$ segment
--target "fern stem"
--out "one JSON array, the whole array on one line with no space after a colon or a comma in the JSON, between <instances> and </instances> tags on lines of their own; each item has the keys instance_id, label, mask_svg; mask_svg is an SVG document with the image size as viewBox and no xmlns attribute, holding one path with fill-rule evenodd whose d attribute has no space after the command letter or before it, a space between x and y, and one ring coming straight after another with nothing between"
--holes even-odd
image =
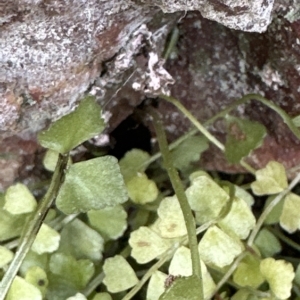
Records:
<instances>
[{"instance_id":1,"label":"fern stem","mask_svg":"<svg viewBox=\"0 0 300 300\"><path fill-rule=\"evenodd\" d=\"M46 194L39 204L39 205L33 217L27 224L24 233L20 239L20 243L13 259L2 280L0 284L0 300L4 300L7 293L25 257L34 241L37 234L44 220L49 209L56 198L58 194L59 190L64 179L64 172L67 166L68 159L69 155L59 155L59 156L55 171L52 178L50 186Z\"/></svg>"},{"instance_id":2,"label":"fern stem","mask_svg":"<svg viewBox=\"0 0 300 300\"><path fill-rule=\"evenodd\" d=\"M262 213L259 218L257 222L248 239L247 244L250 247L252 247L253 243L266 218L275 206L291 191L300 180L300 173L297 174L297 175L286 189L277 195L270 203Z\"/></svg>"},{"instance_id":3,"label":"fern stem","mask_svg":"<svg viewBox=\"0 0 300 300\"><path fill-rule=\"evenodd\" d=\"M150 113L153 118L153 122L157 137L158 142L169 177L177 197L184 217L185 223L187 229L187 233L189 241L189 246L191 251L192 267L193 274L199 277L202 283L202 277L200 259L198 249L198 245L196 233L196 226L194 218L190 207L181 181L180 180L178 173L174 167L173 164L168 147L166 136L163 127L162 122L155 109L149 108ZM203 299L203 286L200 288L202 289L200 299Z\"/></svg>"}]
</instances>

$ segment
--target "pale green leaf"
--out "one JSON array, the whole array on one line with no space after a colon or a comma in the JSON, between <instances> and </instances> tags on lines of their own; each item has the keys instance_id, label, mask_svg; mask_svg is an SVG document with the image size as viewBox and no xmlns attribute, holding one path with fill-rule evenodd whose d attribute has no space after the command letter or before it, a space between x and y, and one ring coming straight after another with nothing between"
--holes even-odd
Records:
<instances>
[{"instance_id":1,"label":"pale green leaf","mask_svg":"<svg viewBox=\"0 0 300 300\"><path fill-rule=\"evenodd\" d=\"M260 270L265 279L268 281L271 290L277 298L282 299L286 299L291 296L292 282L295 276L292 264L286 261L282 260L276 260L272 258L267 258L262 260L260 264Z\"/></svg>"},{"instance_id":2,"label":"pale green leaf","mask_svg":"<svg viewBox=\"0 0 300 300\"><path fill-rule=\"evenodd\" d=\"M157 198L159 192L155 182L152 180L148 179L147 175L144 173L137 173L137 175L133 177L128 181L127 180L126 185L128 192L129 197L134 203L143 205L147 203L152 202Z\"/></svg>"},{"instance_id":3,"label":"pale green leaf","mask_svg":"<svg viewBox=\"0 0 300 300\"><path fill-rule=\"evenodd\" d=\"M54 172L57 162L59 154L58 152L50 149L48 149L43 159L43 164L46 170L47 169L49 171ZM72 164L71 156L70 158L69 156L68 165Z\"/></svg>"},{"instance_id":4,"label":"pale green leaf","mask_svg":"<svg viewBox=\"0 0 300 300\"><path fill-rule=\"evenodd\" d=\"M14 253L5 247L4 246L0 246L0 268L3 268L5 266L13 259Z\"/></svg>"},{"instance_id":5,"label":"pale green leaf","mask_svg":"<svg viewBox=\"0 0 300 300\"><path fill-rule=\"evenodd\" d=\"M176 300L174 299L181 300L199 300L200 298L199 299L201 292L201 284L200 278L194 275L193 276L176 278L175 280L169 288L160 296L159 300Z\"/></svg>"},{"instance_id":6,"label":"pale green leaf","mask_svg":"<svg viewBox=\"0 0 300 300\"><path fill-rule=\"evenodd\" d=\"M148 165L147 163L150 157L150 155L146 152L142 150L138 149L133 149L129 151L128 151L122 159L121 159L119 163L122 174L126 183L128 181L137 175L137 173L143 173L146 169Z\"/></svg>"},{"instance_id":7,"label":"pale green leaf","mask_svg":"<svg viewBox=\"0 0 300 300\"><path fill-rule=\"evenodd\" d=\"M102 259L102 253L104 246L104 241L100 234L95 230L91 228L79 219L76 219L66 225L65 225L61 233L61 241L59 251L73 256L77 259L86 258L95 261Z\"/></svg>"},{"instance_id":8,"label":"pale green leaf","mask_svg":"<svg viewBox=\"0 0 300 300\"><path fill-rule=\"evenodd\" d=\"M94 300L113 300L111 296L109 296L111 295L105 292L101 293L99 293L95 294L95 296L91 299Z\"/></svg>"},{"instance_id":9,"label":"pale green leaf","mask_svg":"<svg viewBox=\"0 0 300 300\"><path fill-rule=\"evenodd\" d=\"M236 235L240 239L246 239L250 232L254 227L256 223L255 217L246 202L240 199L241 198L234 197L229 213L221 220L217 224L227 233Z\"/></svg>"},{"instance_id":10,"label":"pale green leaf","mask_svg":"<svg viewBox=\"0 0 300 300\"><path fill-rule=\"evenodd\" d=\"M207 139L203 136L191 136L173 150L171 152L172 161L175 168L179 169L180 170L185 170L189 167L190 163L194 162L199 161L201 153L208 149L208 143Z\"/></svg>"},{"instance_id":11,"label":"pale green leaf","mask_svg":"<svg viewBox=\"0 0 300 300\"><path fill-rule=\"evenodd\" d=\"M16 276L11 286L7 295L6 300L21 300L19 299L26 300L42 300L42 295L39 289L38 289L34 286L26 281L22 278L18 276Z\"/></svg>"},{"instance_id":12,"label":"pale green leaf","mask_svg":"<svg viewBox=\"0 0 300 300\"><path fill-rule=\"evenodd\" d=\"M260 272L260 261L258 257L250 254L247 254L247 255L239 264L233 275L233 279L235 283L243 287L251 287L255 289L259 287L264 281L264 279Z\"/></svg>"},{"instance_id":13,"label":"pale green leaf","mask_svg":"<svg viewBox=\"0 0 300 300\"><path fill-rule=\"evenodd\" d=\"M5 204L3 208L10 213L15 215L16 214L20 214L29 213L34 211L37 205L37 203L34 197L25 185L20 183L17 183L17 184L10 186L7 190L5 194Z\"/></svg>"},{"instance_id":14,"label":"pale green leaf","mask_svg":"<svg viewBox=\"0 0 300 300\"><path fill-rule=\"evenodd\" d=\"M182 211L178 200L176 196L167 197L162 200L158 208L157 213L159 217L157 226L159 230L160 235L165 238L174 238L186 235L187 233L186 227Z\"/></svg>"},{"instance_id":15,"label":"pale green leaf","mask_svg":"<svg viewBox=\"0 0 300 300\"><path fill-rule=\"evenodd\" d=\"M155 271L151 277L148 285L147 292L146 300L158 300L165 290L165 280L166 280L168 276L166 274L159 271Z\"/></svg>"},{"instance_id":16,"label":"pale green leaf","mask_svg":"<svg viewBox=\"0 0 300 300\"><path fill-rule=\"evenodd\" d=\"M253 191L256 195L275 194L279 193L286 189L288 185L287 180L285 169L283 165L279 163L274 161L270 161L265 168L256 171L256 180L251 185Z\"/></svg>"},{"instance_id":17,"label":"pale green leaf","mask_svg":"<svg viewBox=\"0 0 300 300\"><path fill-rule=\"evenodd\" d=\"M39 254L47 253L51 253L58 249L60 240L60 234L56 231L47 225L46 224L42 224L42 225L31 248L33 251Z\"/></svg>"},{"instance_id":18,"label":"pale green leaf","mask_svg":"<svg viewBox=\"0 0 300 300\"><path fill-rule=\"evenodd\" d=\"M192 183L197 177L204 176L209 177L207 178L212 179L210 175L206 172L202 170L197 170L199 171L195 171L190 174L189 177L190 182Z\"/></svg>"},{"instance_id":19,"label":"pale green leaf","mask_svg":"<svg viewBox=\"0 0 300 300\"><path fill-rule=\"evenodd\" d=\"M186 194L190 205L193 210L199 213L202 219L202 223L208 222L208 221L216 219L219 215L222 209L227 203L229 200L229 195L219 186L211 179L206 176L197 176L193 181L191 186L186 190Z\"/></svg>"},{"instance_id":20,"label":"pale green leaf","mask_svg":"<svg viewBox=\"0 0 300 300\"><path fill-rule=\"evenodd\" d=\"M149 262L160 255L164 253L171 246L171 242L159 236L159 235L149 228L142 225L140 228L132 232L129 240L129 244L132 248L131 256L140 264L143 264Z\"/></svg>"},{"instance_id":21,"label":"pale green leaf","mask_svg":"<svg viewBox=\"0 0 300 300\"><path fill-rule=\"evenodd\" d=\"M5 203L5 198L3 194L0 194L0 241L3 241L19 236L24 228L24 224L27 222L31 215L32 214L20 214L14 215L3 209L3 207Z\"/></svg>"},{"instance_id":22,"label":"pale green leaf","mask_svg":"<svg viewBox=\"0 0 300 300\"><path fill-rule=\"evenodd\" d=\"M260 123L243 119L238 118L231 116L226 116L227 126L227 135L225 147L225 155L227 159L230 163L239 163L242 158L248 156L251 152L253 150L261 146L263 140L266 135L266 130L264 126Z\"/></svg>"},{"instance_id":23,"label":"pale green leaf","mask_svg":"<svg viewBox=\"0 0 300 300\"><path fill-rule=\"evenodd\" d=\"M293 233L298 229L300 229L300 197L294 193L290 193L285 197L282 212L280 218L280 226L289 233Z\"/></svg>"},{"instance_id":24,"label":"pale green leaf","mask_svg":"<svg viewBox=\"0 0 300 300\"><path fill-rule=\"evenodd\" d=\"M191 254L190 249L187 248L183 246L180 246L176 251L170 263L169 268L169 274L176 276L190 276L192 275L192 271ZM216 286L211 276L202 260L201 261L201 271L202 275L203 287L204 299L211 299L211 297Z\"/></svg>"},{"instance_id":25,"label":"pale green leaf","mask_svg":"<svg viewBox=\"0 0 300 300\"><path fill-rule=\"evenodd\" d=\"M76 295L71 297L69 297L65 300L87 300L87 299L84 295L80 293L76 293Z\"/></svg>"},{"instance_id":26,"label":"pale green leaf","mask_svg":"<svg viewBox=\"0 0 300 300\"><path fill-rule=\"evenodd\" d=\"M76 110L67 115L66 115L51 125L48 130L41 132L38 136L39 143L44 147L63 154L68 152L85 141L102 132L105 126L104 121L101 117L101 107L95 102L95 98L91 96L88 96L82 100Z\"/></svg>"},{"instance_id":27,"label":"pale green leaf","mask_svg":"<svg viewBox=\"0 0 300 300\"><path fill-rule=\"evenodd\" d=\"M235 190L235 196L245 201L250 208L254 203L254 199L252 195L244 189L236 185L234 186Z\"/></svg>"},{"instance_id":28,"label":"pale green leaf","mask_svg":"<svg viewBox=\"0 0 300 300\"><path fill-rule=\"evenodd\" d=\"M94 267L93 263L89 260L85 259L76 260L74 257L60 253L56 253L51 256L49 264L50 271L54 274L56 279L63 282L67 282L68 285L74 288L79 290L85 287L88 282L94 274Z\"/></svg>"},{"instance_id":29,"label":"pale green leaf","mask_svg":"<svg viewBox=\"0 0 300 300\"><path fill-rule=\"evenodd\" d=\"M26 273L25 276L25 280L34 286L38 289L39 289L44 298L45 294L46 296L46 293L48 285L48 280L46 272L41 268L37 266L32 266L34 267L29 268Z\"/></svg>"},{"instance_id":30,"label":"pale green leaf","mask_svg":"<svg viewBox=\"0 0 300 300\"><path fill-rule=\"evenodd\" d=\"M239 255L244 249L243 245L239 241L239 240L232 237L228 235L223 231L216 226L212 226L206 231L204 235L200 241L198 246L200 254L201 259L203 260L205 264L211 265L211 264L221 268L228 265L232 263L235 257Z\"/></svg>"},{"instance_id":31,"label":"pale green leaf","mask_svg":"<svg viewBox=\"0 0 300 300\"><path fill-rule=\"evenodd\" d=\"M128 289L132 287L138 283L138 279L136 276L134 271L125 258L120 255L117 255L113 257L106 259L103 266L103 270L105 275L103 282L106 286L109 292L113 293L117 293Z\"/></svg>"},{"instance_id":32,"label":"pale green leaf","mask_svg":"<svg viewBox=\"0 0 300 300\"><path fill-rule=\"evenodd\" d=\"M260 252L263 257L271 257L278 253L280 253L282 249L281 245L279 241L275 235L267 229L263 228L258 234L254 242L254 243L258 248Z\"/></svg>"},{"instance_id":33,"label":"pale green leaf","mask_svg":"<svg viewBox=\"0 0 300 300\"><path fill-rule=\"evenodd\" d=\"M113 207L109 207L99 210L92 210L87 213L90 225L101 234L104 239L112 239L114 240L118 238L123 234L127 227L127 214L122 205L117 205Z\"/></svg>"},{"instance_id":34,"label":"pale green leaf","mask_svg":"<svg viewBox=\"0 0 300 300\"><path fill-rule=\"evenodd\" d=\"M111 156L105 156L77 163L70 166L66 173L66 177L58 195L56 203L58 208L63 212L67 214L86 212L92 209L100 209L122 203L127 200L127 193L123 179L116 158Z\"/></svg>"}]
</instances>

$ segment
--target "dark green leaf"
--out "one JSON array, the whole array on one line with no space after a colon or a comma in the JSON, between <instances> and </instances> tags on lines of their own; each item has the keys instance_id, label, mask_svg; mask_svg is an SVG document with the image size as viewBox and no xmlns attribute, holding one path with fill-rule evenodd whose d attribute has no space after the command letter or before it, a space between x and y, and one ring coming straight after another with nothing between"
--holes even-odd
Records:
<instances>
[{"instance_id":1,"label":"dark green leaf","mask_svg":"<svg viewBox=\"0 0 300 300\"><path fill-rule=\"evenodd\" d=\"M66 153L68 152L83 142L102 132L105 126L104 121L101 117L101 108L95 101L94 97L90 96L83 99L75 111L63 117L51 125L49 129L40 133L38 139L42 146L61 153Z\"/></svg>"},{"instance_id":2,"label":"dark green leaf","mask_svg":"<svg viewBox=\"0 0 300 300\"><path fill-rule=\"evenodd\" d=\"M70 166L66 173L66 177L57 198L57 207L63 212L67 214L86 212L92 209L100 209L122 203L127 200L127 192L119 166L116 158L111 156L105 156L74 164Z\"/></svg>"},{"instance_id":3,"label":"dark green leaf","mask_svg":"<svg viewBox=\"0 0 300 300\"><path fill-rule=\"evenodd\" d=\"M49 266L51 272L61 279L67 281L69 286L73 286L75 288L80 289L84 288L93 275L94 273L94 267L93 263L89 260L85 259L77 260L74 257L60 253L52 254L50 261Z\"/></svg>"},{"instance_id":4,"label":"dark green leaf","mask_svg":"<svg viewBox=\"0 0 300 300\"><path fill-rule=\"evenodd\" d=\"M100 234L80 220L76 219L64 226L64 227L61 233L61 239L60 246L58 251L63 253L70 254L78 259L86 258L94 261L102 259L102 254L104 241Z\"/></svg>"},{"instance_id":5,"label":"dark green leaf","mask_svg":"<svg viewBox=\"0 0 300 300\"><path fill-rule=\"evenodd\" d=\"M171 152L173 163L173 164L176 168L180 170L184 170L188 168L190 163L193 162L198 161L200 158L201 153L208 149L208 143L207 139L203 136L192 136L178 146Z\"/></svg>"},{"instance_id":6,"label":"dark green leaf","mask_svg":"<svg viewBox=\"0 0 300 300\"><path fill-rule=\"evenodd\" d=\"M241 119L230 116L226 116L227 126L227 136L225 148L225 155L227 159L230 163L239 163L242 158L248 156L252 150L256 149L261 145L264 138L266 134L266 130L264 126L258 122Z\"/></svg>"}]
</instances>

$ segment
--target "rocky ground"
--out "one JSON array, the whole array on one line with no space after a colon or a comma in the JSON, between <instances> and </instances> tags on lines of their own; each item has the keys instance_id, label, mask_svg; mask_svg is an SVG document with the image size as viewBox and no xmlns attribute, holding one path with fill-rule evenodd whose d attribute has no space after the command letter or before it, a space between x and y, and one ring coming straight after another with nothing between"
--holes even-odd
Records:
<instances>
[{"instance_id":1,"label":"rocky ground","mask_svg":"<svg viewBox=\"0 0 300 300\"><path fill-rule=\"evenodd\" d=\"M104 1L88 0L84 1L74 0L21 1L9 0L0 5L0 140L0 190L4 189L16 180L34 181L40 175L42 151L36 141L36 134L55 120L72 110L87 91L94 94L104 109L109 125L106 133L111 134L119 125L130 126L123 122L147 96L152 96L170 90L171 94L176 97L201 121L206 120L235 100L248 93L259 93L277 104L293 117L300 114L300 7L297 0L222 1L218 0L178 1L156 0L149 6L148 1L112 0ZM300 164L300 147L298 139L292 134L277 114L259 103L253 101L236 109L236 115L262 122L269 131L263 146L252 154L248 162L255 167L262 167L271 159L283 162L288 169ZM174 140L190 128L190 123L169 103L159 100L159 108L163 115L169 140ZM222 154L213 147L203 155L201 163L206 169L240 173L241 169L228 165ZM170 34L174 29L179 31L177 42L165 65L163 59ZM223 122L217 122L209 129L224 142L225 130ZM148 121L138 117L138 122L144 122L148 127Z\"/></svg>"}]
</instances>

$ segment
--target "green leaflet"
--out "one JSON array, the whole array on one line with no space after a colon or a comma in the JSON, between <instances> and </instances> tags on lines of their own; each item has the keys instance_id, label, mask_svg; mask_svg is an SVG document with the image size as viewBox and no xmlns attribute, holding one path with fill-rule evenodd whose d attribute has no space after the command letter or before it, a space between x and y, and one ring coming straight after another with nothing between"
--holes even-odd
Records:
<instances>
[{"instance_id":1,"label":"green leaflet","mask_svg":"<svg viewBox=\"0 0 300 300\"><path fill-rule=\"evenodd\" d=\"M281 227L285 229L288 233L293 233L298 229L300 229L300 197L294 193L290 193L285 197L282 212L280 218L280 223Z\"/></svg>"},{"instance_id":2,"label":"green leaflet","mask_svg":"<svg viewBox=\"0 0 300 300\"><path fill-rule=\"evenodd\" d=\"M122 205L117 205L113 207L109 207L99 210L92 210L87 213L90 225L101 234L102 237L107 240L111 239L115 240L123 234L127 227L127 214Z\"/></svg>"},{"instance_id":3,"label":"green leaflet","mask_svg":"<svg viewBox=\"0 0 300 300\"><path fill-rule=\"evenodd\" d=\"M27 272L26 271L25 280L29 283L30 283L38 289L39 289L42 295L45 296L47 290L48 284L48 280L46 272L41 268L37 266L32 266L34 267L29 268Z\"/></svg>"},{"instance_id":4,"label":"green leaflet","mask_svg":"<svg viewBox=\"0 0 300 300\"><path fill-rule=\"evenodd\" d=\"M160 296L159 300L175 300L173 299L180 300L204 300L198 295L201 295L201 284L202 284L200 280L197 276L190 276L188 277L180 277L175 279L175 280L167 290Z\"/></svg>"},{"instance_id":5,"label":"green leaflet","mask_svg":"<svg viewBox=\"0 0 300 300\"><path fill-rule=\"evenodd\" d=\"M165 289L165 280L166 280L168 276L164 273L160 271L155 271L152 275L149 282L147 290L147 294L146 299L149 300L158 300L160 296L164 293Z\"/></svg>"},{"instance_id":6,"label":"green leaflet","mask_svg":"<svg viewBox=\"0 0 300 300\"><path fill-rule=\"evenodd\" d=\"M123 158L121 159L119 163L121 171L122 174L126 183L132 179L133 177L137 176L137 173L143 173L146 169L148 165L147 162L149 161L150 155L146 152L139 149L131 149L133 150L127 152Z\"/></svg>"},{"instance_id":7,"label":"green leaflet","mask_svg":"<svg viewBox=\"0 0 300 300\"><path fill-rule=\"evenodd\" d=\"M261 145L264 138L266 134L266 130L264 126L258 122L241 119L230 116L226 116L227 128L227 137L225 147L225 155L227 159L230 163L239 163L243 157L245 157L249 155L251 151L257 148Z\"/></svg>"},{"instance_id":8,"label":"green leaflet","mask_svg":"<svg viewBox=\"0 0 300 300\"><path fill-rule=\"evenodd\" d=\"M190 164L191 163L199 160L202 152L203 152L208 149L208 140L203 136L193 136L189 138L183 143L179 144L171 153L172 158L174 167L180 170L184 170L188 168Z\"/></svg>"},{"instance_id":9,"label":"green leaflet","mask_svg":"<svg viewBox=\"0 0 300 300\"><path fill-rule=\"evenodd\" d=\"M240 240L227 234L216 226L212 226L206 231L204 235L200 241L198 246L201 259L208 265L213 265L221 268L228 265L232 263L235 258L244 251L244 247Z\"/></svg>"},{"instance_id":10,"label":"green leaflet","mask_svg":"<svg viewBox=\"0 0 300 300\"><path fill-rule=\"evenodd\" d=\"M66 214L86 212L92 209L96 210L115 205L125 202L127 199L127 193L117 160L115 157L109 156L105 156L74 164L67 170L65 180L58 195L56 204L59 209Z\"/></svg>"},{"instance_id":11,"label":"green leaflet","mask_svg":"<svg viewBox=\"0 0 300 300\"><path fill-rule=\"evenodd\" d=\"M102 132L105 126L104 120L101 117L101 107L95 102L95 98L92 96L88 96L82 100L76 110L67 115L64 116L50 126L48 130L41 132L38 136L39 143L44 147L58 152L63 154L68 152L85 141Z\"/></svg>"},{"instance_id":12,"label":"green leaflet","mask_svg":"<svg viewBox=\"0 0 300 300\"><path fill-rule=\"evenodd\" d=\"M292 282L295 276L295 272L294 272L292 264L286 261L282 260L276 260L273 258L266 258L260 262L260 270L262 275L268 282L271 290L278 299L287 299L291 296Z\"/></svg>"},{"instance_id":13,"label":"green leaflet","mask_svg":"<svg viewBox=\"0 0 300 300\"><path fill-rule=\"evenodd\" d=\"M149 179L145 173L138 173L137 175L133 177L128 181L127 180L126 185L128 192L129 197L134 203L143 205L154 201L157 197L159 192L155 182L153 180Z\"/></svg>"},{"instance_id":14,"label":"green leaflet","mask_svg":"<svg viewBox=\"0 0 300 300\"><path fill-rule=\"evenodd\" d=\"M219 216L222 209L228 202L230 197L221 187L210 178L204 175L196 177L193 181L191 185L186 191L186 193L191 209L199 213L201 220L197 220L201 222L199 223L204 223L215 219Z\"/></svg>"},{"instance_id":15,"label":"green leaflet","mask_svg":"<svg viewBox=\"0 0 300 300\"><path fill-rule=\"evenodd\" d=\"M160 236L164 238L174 238L186 235L187 233L186 226L181 208L178 200L175 194L174 196L165 198L161 201L157 211L158 216L158 220L157 227L158 227Z\"/></svg>"},{"instance_id":16,"label":"green leaflet","mask_svg":"<svg viewBox=\"0 0 300 300\"><path fill-rule=\"evenodd\" d=\"M257 247L259 250L262 257L271 257L280 252L281 252L282 248L280 243L276 236L266 228L263 228L258 234L256 238L254 243Z\"/></svg>"},{"instance_id":17,"label":"green leaflet","mask_svg":"<svg viewBox=\"0 0 300 300\"><path fill-rule=\"evenodd\" d=\"M256 180L250 185L255 195L276 194L282 192L288 185L287 178L284 166L276 161L270 161L265 168L256 171Z\"/></svg>"},{"instance_id":18,"label":"green leaflet","mask_svg":"<svg viewBox=\"0 0 300 300\"><path fill-rule=\"evenodd\" d=\"M42 300L42 295L39 289L38 289L33 285L22 278L18 276L16 276L7 295L6 300L21 300L19 299L26 300Z\"/></svg>"},{"instance_id":19,"label":"green leaflet","mask_svg":"<svg viewBox=\"0 0 300 300\"><path fill-rule=\"evenodd\" d=\"M91 228L79 219L76 219L64 226L64 227L61 233L61 239L60 246L58 250L60 252L74 256L76 259L80 259L84 258L89 259L93 261L99 261L102 257L102 253L104 246L104 240L98 232Z\"/></svg>"},{"instance_id":20,"label":"green leaflet","mask_svg":"<svg viewBox=\"0 0 300 300\"><path fill-rule=\"evenodd\" d=\"M94 274L94 265L90 260L84 259L77 260L70 255L66 255L61 253L56 253L51 256L49 264L50 269L52 278L49 281L52 288L56 289L69 287L71 289L79 290L85 287L88 282ZM64 286L56 285L56 281L64 282ZM69 295L72 296L72 294Z\"/></svg>"},{"instance_id":21,"label":"green leaflet","mask_svg":"<svg viewBox=\"0 0 300 300\"><path fill-rule=\"evenodd\" d=\"M51 253L55 251L59 246L60 238L60 234L56 231L47 225L43 223L36 237L31 249L35 252L39 254L47 253Z\"/></svg>"},{"instance_id":22,"label":"green leaflet","mask_svg":"<svg viewBox=\"0 0 300 300\"><path fill-rule=\"evenodd\" d=\"M106 259L103 266L103 270L105 274L103 281L107 288L109 292L113 293L117 293L128 289L138 283L138 279L134 271L130 265L125 259L125 258L120 255L116 255L116 256Z\"/></svg>"},{"instance_id":23,"label":"green leaflet","mask_svg":"<svg viewBox=\"0 0 300 300\"><path fill-rule=\"evenodd\" d=\"M22 231L24 227L24 225L27 221L30 218L31 214L12 214L7 211L8 210L3 209L3 207L5 203L5 199L3 194L0 194L0 241L2 241L10 239L16 237L21 234Z\"/></svg>"},{"instance_id":24,"label":"green leaflet","mask_svg":"<svg viewBox=\"0 0 300 300\"><path fill-rule=\"evenodd\" d=\"M190 249L187 248L183 246L180 246L176 251L170 263L169 268L169 274L171 274L177 276L191 276L192 274L191 254ZM216 287L216 286L210 274L207 269L206 265L201 260L201 269L203 284L203 289L204 299L211 299L212 294Z\"/></svg>"},{"instance_id":25,"label":"green leaflet","mask_svg":"<svg viewBox=\"0 0 300 300\"><path fill-rule=\"evenodd\" d=\"M233 278L234 282L243 287L247 287L258 288L264 281L264 279L260 272L260 261L258 257L254 255L248 254L247 255L239 264L233 275Z\"/></svg>"},{"instance_id":26,"label":"green leaflet","mask_svg":"<svg viewBox=\"0 0 300 300\"><path fill-rule=\"evenodd\" d=\"M10 213L14 215L29 213L33 212L35 209L37 205L37 203L34 197L29 190L24 184L18 183L17 184L10 186L7 190L5 194L5 204L3 208Z\"/></svg>"},{"instance_id":27,"label":"green leaflet","mask_svg":"<svg viewBox=\"0 0 300 300\"><path fill-rule=\"evenodd\" d=\"M148 263L155 258L167 251L170 246L171 248L172 242L170 239L164 239L155 232L148 227L142 226L136 230L132 232L130 236L129 243L132 249L131 256L140 264Z\"/></svg>"},{"instance_id":28,"label":"green leaflet","mask_svg":"<svg viewBox=\"0 0 300 300\"><path fill-rule=\"evenodd\" d=\"M4 246L0 246L0 268L2 268L6 265L13 259L14 253L5 247Z\"/></svg>"}]
</instances>

